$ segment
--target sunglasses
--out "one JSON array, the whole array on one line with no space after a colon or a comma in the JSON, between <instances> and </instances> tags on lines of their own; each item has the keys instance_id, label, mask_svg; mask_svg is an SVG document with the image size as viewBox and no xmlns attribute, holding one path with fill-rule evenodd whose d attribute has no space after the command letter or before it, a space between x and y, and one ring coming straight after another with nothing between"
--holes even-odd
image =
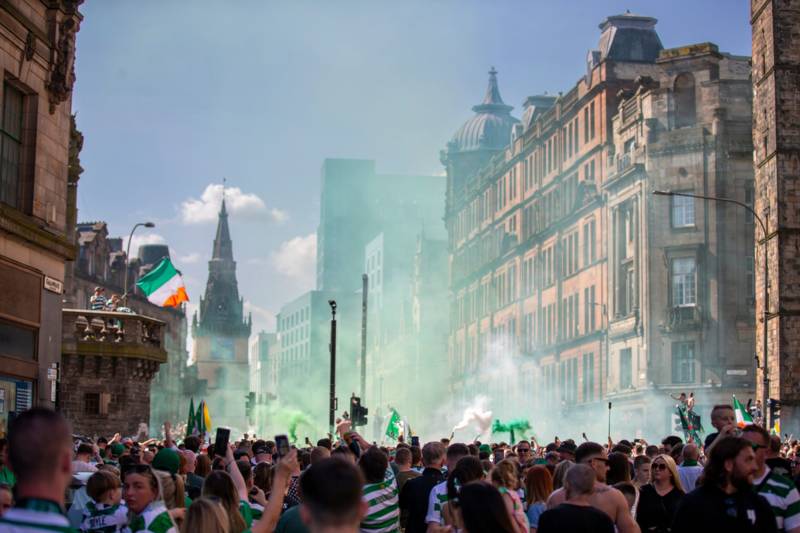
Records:
<instances>
[{"instance_id":1,"label":"sunglasses","mask_svg":"<svg viewBox=\"0 0 800 533\"><path fill-rule=\"evenodd\" d=\"M653 463L652 465L652 469L655 470L667 470L667 465L664 463Z\"/></svg>"},{"instance_id":2,"label":"sunglasses","mask_svg":"<svg viewBox=\"0 0 800 533\"><path fill-rule=\"evenodd\" d=\"M754 451L754 452L759 450L760 449L766 449L767 447L768 446L758 444L756 443L751 443L752 450Z\"/></svg>"}]
</instances>

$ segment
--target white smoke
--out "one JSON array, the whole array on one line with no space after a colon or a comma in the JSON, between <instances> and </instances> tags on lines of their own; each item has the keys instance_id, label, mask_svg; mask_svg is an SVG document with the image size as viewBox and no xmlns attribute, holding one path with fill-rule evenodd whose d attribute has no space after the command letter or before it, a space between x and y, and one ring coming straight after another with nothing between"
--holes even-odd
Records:
<instances>
[{"instance_id":1,"label":"white smoke","mask_svg":"<svg viewBox=\"0 0 800 533\"><path fill-rule=\"evenodd\" d=\"M491 428L492 420L492 411L486 409L489 399L484 396L477 396L472 404L464 410L461 421L454 426L452 431L453 433L471 426L482 436L488 434Z\"/></svg>"}]
</instances>

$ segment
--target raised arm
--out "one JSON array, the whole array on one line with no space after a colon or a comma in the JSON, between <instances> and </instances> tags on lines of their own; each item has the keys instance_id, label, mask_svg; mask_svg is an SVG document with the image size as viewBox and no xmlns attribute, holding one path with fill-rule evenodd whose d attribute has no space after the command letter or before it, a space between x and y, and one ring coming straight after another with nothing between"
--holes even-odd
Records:
<instances>
[{"instance_id":1,"label":"raised arm","mask_svg":"<svg viewBox=\"0 0 800 533\"><path fill-rule=\"evenodd\" d=\"M275 529L280 518L282 508L287 484L293 472L300 468L297 459L297 449L292 449L285 457L281 458L277 465L268 502L261 519L253 524L251 529L252 533L272 533Z\"/></svg>"}]
</instances>

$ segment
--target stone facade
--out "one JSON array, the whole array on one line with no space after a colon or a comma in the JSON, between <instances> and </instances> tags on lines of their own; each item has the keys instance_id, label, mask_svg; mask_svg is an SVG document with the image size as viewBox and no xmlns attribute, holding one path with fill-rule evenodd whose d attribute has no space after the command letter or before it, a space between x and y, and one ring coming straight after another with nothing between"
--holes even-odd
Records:
<instances>
[{"instance_id":1,"label":"stone facade","mask_svg":"<svg viewBox=\"0 0 800 533\"><path fill-rule=\"evenodd\" d=\"M782 431L796 434L800 429L800 283L800 264L797 251L800 247L800 187L800 45L800 13L795 3L785 0L751 0L753 112L753 137L755 173L755 210L765 221L767 228L766 245L760 243L764 236L756 229L756 263L761 266L766 248L768 268L768 302L764 302L764 279L760 268L756 268L756 315L759 320L756 344L759 363L767 368L767 387L761 370L758 381L758 397L779 399L783 404L781 416ZM760 321L765 319L767 323L766 354Z\"/></svg>"},{"instance_id":2,"label":"stone facade","mask_svg":"<svg viewBox=\"0 0 800 533\"><path fill-rule=\"evenodd\" d=\"M612 400L627 432L651 435L671 430L669 393L696 390L702 411L734 392L745 393L752 385L752 314L731 283L746 283L746 268L719 258L748 254L750 227L741 212L696 204L686 209L685 227L673 228L664 222L671 203L648 193L657 186L718 195L730 194L742 202L753 175L746 162L750 101L747 86L747 59L724 55L708 44L664 51L655 30L655 19L627 14L604 20L598 50L589 53L586 75L565 95L528 97L520 124L510 124L507 147L467 146L458 133L442 156L448 171L448 223L452 301L449 349L453 396L467 400L487 393L496 416L513 419L534 412L551 414L534 420L538 431L558 431L558 420L565 415L605 434L606 402ZM489 161L476 169L463 165L464 157ZM674 283L680 271L687 290L679 296ZM678 274L668 264L678 258Z\"/></svg>"},{"instance_id":3,"label":"stone facade","mask_svg":"<svg viewBox=\"0 0 800 533\"><path fill-rule=\"evenodd\" d=\"M83 16L77 11L81 0L10 0L0 5L0 64L3 75L0 95L2 140L4 156L0 189L0 405L0 436L4 435L9 415L34 405L55 406L55 385L60 359L61 319L61 296L65 274L65 262L75 257L69 218L79 171L70 172L71 98L75 76L73 67L76 36Z\"/></svg>"},{"instance_id":4,"label":"stone facade","mask_svg":"<svg viewBox=\"0 0 800 533\"><path fill-rule=\"evenodd\" d=\"M167 245L142 245L137 256L125 261L126 251L122 249L122 238L109 237L107 224L103 222L83 222L76 225L77 242L79 246L77 261L68 265L64 299L64 306L69 309L87 309L95 287L100 286L104 288L106 297L122 294L126 267L128 271L128 284L134 288L128 296L127 306L135 313L163 322L163 346L167 354L166 364L159 366L147 394L151 412L136 417L136 423L152 423L154 432L165 420L175 424L183 421L190 396L203 389L196 376L196 368L187 366L188 354L186 343L188 324L184 307L176 308L160 307L148 302L135 286L136 281L155 266L163 257L170 257ZM95 394L90 389L96 378L89 373L83 381L78 374L65 374L61 378L61 393L72 387L88 390L87 394ZM104 418L114 419L112 414L105 415L92 415L94 425L80 426L92 433L107 425ZM142 398L139 390L131 390L132 396L119 395L118 401L130 404L135 401L139 404ZM119 363L101 362L97 368L100 373ZM116 378L113 374L106 374L106 378L112 384ZM101 355L110 358L118 357L113 351ZM73 356L70 360L75 368L75 361Z\"/></svg>"}]
</instances>

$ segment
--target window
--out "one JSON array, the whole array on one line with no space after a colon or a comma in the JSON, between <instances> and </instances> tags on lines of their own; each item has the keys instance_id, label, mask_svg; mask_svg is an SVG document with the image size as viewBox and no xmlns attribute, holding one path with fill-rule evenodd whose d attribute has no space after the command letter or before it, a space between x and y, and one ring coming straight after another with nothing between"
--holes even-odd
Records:
<instances>
[{"instance_id":1,"label":"window","mask_svg":"<svg viewBox=\"0 0 800 533\"><path fill-rule=\"evenodd\" d=\"M753 210L754 207L754 190L752 185L745 186L745 199L744 203ZM752 224L754 221L753 212L752 214L749 210L745 210L745 219L748 224Z\"/></svg>"},{"instance_id":2,"label":"window","mask_svg":"<svg viewBox=\"0 0 800 533\"><path fill-rule=\"evenodd\" d=\"M693 341L688 342L678 342L672 343L672 379L674 383L693 383L695 380L695 345Z\"/></svg>"},{"instance_id":3,"label":"window","mask_svg":"<svg viewBox=\"0 0 800 533\"><path fill-rule=\"evenodd\" d=\"M22 177L22 154L23 140L22 136L23 126L23 111L24 95L18 90L8 84L3 85L3 99L2 122L0 126L0 201L18 209L23 207L24 195Z\"/></svg>"},{"instance_id":4,"label":"window","mask_svg":"<svg viewBox=\"0 0 800 533\"><path fill-rule=\"evenodd\" d=\"M675 120L675 127L679 128L694 125L696 121L695 78L691 73L683 73L677 76L674 86Z\"/></svg>"},{"instance_id":5,"label":"window","mask_svg":"<svg viewBox=\"0 0 800 533\"><path fill-rule=\"evenodd\" d=\"M754 302L755 295L754 266L754 256L747 256L745 259L745 278L746 296L748 305L751 305L751 302Z\"/></svg>"},{"instance_id":6,"label":"window","mask_svg":"<svg viewBox=\"0 0 800 533\"><path fill-rule=\"evenodd\" d=\"M590 138L593 139L595 138L595 105L594 100L590 105L590 116L589 118L590 124L589 128L590 132Z\"/></svg>"},{"instance_id":7,"label":"window","mask_svg":"<svg viewBox=\"0 0 800 533\"><path fill-rule=\"evenodd\" d=\"M100 393L86 393L84 396L84 414L89 415L95 415L95 416L100 414Z\"/></svg>"},{"instance_id":8,"label":"window","mask_svg":"<svg viewBox=\"0 0 800 533\"><path fill-rule=\"evenodd\" d=\"M674 307L696 305L696 262L694 257L688 257L686 258L676 258L671 261L672 301Z\"/></svg>"},{"instance_id":9,"label":"window","mask_svg":"<svg viewBox=\"0 0 800 533\"><path fill-rule=\"evenodd\" d=\"M632 351L629 347L624 349L620 350L620 390L628 389L632 387Z\"/></svg>"},{"instance_id":10,"label":"window","mask_svg":"<svg viewBox=\"0 0 800 533\"><path fill-rule=\"evenodd\" d=\"M583 384L583 401L588 402L593 401L594 397L594 353L583 354L582 362L583 380L582 386Z\"/></svg>"},{"instance_id":11,"label":"window","mask_svg":"<svg viewBox=\"0 0 800 533\"><path fill-rule=\"evenodd\" d=\"M671 219L673 228L695 227L695 199L690 197L682 196L671 196Z\"/></svg>"}]
</instances>

